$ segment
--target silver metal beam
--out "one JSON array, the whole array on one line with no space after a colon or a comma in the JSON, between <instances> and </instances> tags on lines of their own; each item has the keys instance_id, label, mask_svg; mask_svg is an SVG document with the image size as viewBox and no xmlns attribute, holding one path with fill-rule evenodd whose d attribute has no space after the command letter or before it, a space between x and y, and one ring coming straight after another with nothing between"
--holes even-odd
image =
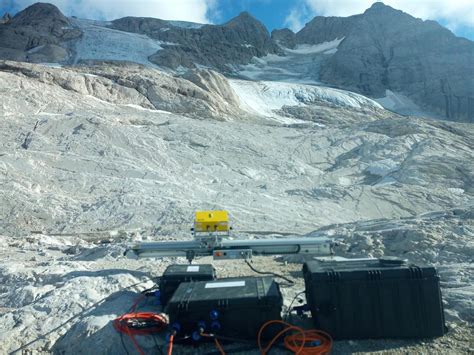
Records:
<instances>
[{"instance_id":1,"label":"silver metal beam","mask_svg":"<svg viewBox=\"0 0 474 355\"><path fill-rule=\"evenodd\" d=\"M133 258L156 257L172 257L181 256L186 257L190 260L198 256L214 256L215 259L226 259L219 256L221 252L236 250L249 250L249 253L241 253L242 258L247 258L251 255L269 255L292 254L310 254L320 256L332 254L332 249L333 241L326 238L302 238L297 238L252 239L254 240L238 239L231 240L225 239L220 240L217 244L209 244L199 240L164 242L146 242L136 244L126 251L127 256ZM218 250L220 253L213 253Z\"/></svg>"}]
</instances>

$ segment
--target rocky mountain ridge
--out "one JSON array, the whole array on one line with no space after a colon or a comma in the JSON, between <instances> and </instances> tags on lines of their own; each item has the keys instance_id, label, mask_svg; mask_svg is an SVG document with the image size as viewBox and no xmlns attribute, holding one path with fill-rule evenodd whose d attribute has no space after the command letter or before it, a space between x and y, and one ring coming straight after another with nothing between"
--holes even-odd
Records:
<instances>
[{"instance_id":1,"label":"rocky mountain ridge","mask_svg":"<svg viewBox=\"0 0 474 355\"><path fill-rule=\"evenodd\" d=\"M316 17L297 33L274 31L271 36L285 45L314 44L344 38L335 54L322 64L320 74L321 80L326 83L358 92L373 97L384 97L387 90L402 93L423 107L451 120L474 122L474 82L472 74L474 70L474 42L458 37L434 21L423 21L381 3L376 3L362 14L348 17Z\"/></svg>"},{"instance_id":2,"label":"rocky mountain ridge","mask_svg":"<svg viewBox=\"0 0 474 355\"><path fill-rule=\"evenodd\" d=\"M96 31L108 31L112 34L128 33L140 35L148 48L142 63L182 72L190 68L207 67L225 74L238 75L238 68L256 59L274 55L285 59L288 49L341 40L336 49L325 54L319 65L313 68L302 66L295 69L305 75L312 70L318 70L314 75L322 83L332 86L351 90L374 98L382 98L393 92L403 95L426 111L450 120L474 122L474 82L472 78L474 58L474 42L457 37L434 21L423 21L381 3L376 3L362 14L344 18L332 17L316 17L296 34L287 29L273 31L271 36L263 25L246 11L223 25L206 25L147 18L126 17L105 23L91 22L87 28L78 26L78 20L67 18L54 5L37 3L20 12L0 25L0 58L20 61L77 64L91 60L122 60L119 49L100 55L102 43L111 46L107 41L116 38L107 36L99 40L85 32L89 29ZM98 41L92 52L80 54L80 47L89 46L91 42Z\"/></svg>"},{"instance_id":3,"label":"rocky mountain ridge","mask_svg":"<svg viewBox=\"0 0 474 355\"><path fill-rule=\"evenodd\" d=\"M229 64L238 65L247 63L254 57L259 57L269 54L281 54L282 52L276 44L272 41L268 32L264 26L247 12L244 12L223 25L203 25L197 28L188 28L174 25L168 21L159 20L150 18L139 18L127 17L113 21L111 27L123 31L145 34L150 37L166 43L161 50L149 58L153 63L175 69L179 66L192 68L198 65L214 68L229 73Z\"/></svg>"}]
</instances>

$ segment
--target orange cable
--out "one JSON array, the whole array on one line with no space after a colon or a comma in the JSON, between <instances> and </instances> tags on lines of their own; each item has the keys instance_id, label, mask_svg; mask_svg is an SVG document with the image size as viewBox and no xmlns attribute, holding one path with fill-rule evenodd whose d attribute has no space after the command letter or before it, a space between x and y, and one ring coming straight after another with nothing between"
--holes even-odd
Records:
<instances>
[{"instance_id":1,"label":"orange cable","mask_svg":"<svg viewBox=\"0 0 474 355\"><path fill-rule=\"evenodd\" d=\"M215 344L217 349L220 351L221 355L225 355L225 352L222 346L217 338L214 338Z\"/></svg>"},{"instance_id":2,"label":"orange cable","mask_svg":"<svg viewBox=\"0 0 474 355\"><path fill-rule=\"evenodd\" d=\"M170 336L168 350L167 355L172 355L173 343L174 339L174 335L172 333Z\"/></svg>"},{"instance_id":3,"label":"orange cable","mask_svg":"<svg viewBox=\"0 0 474 355\"><path fill-rule=\"evenodd\" d=\"M310 330L306 331L301 328L280 320L271 320L262 325L258 333L257 342L262 355L266 355L278 338L289 331L295 331L295 333L288 335L284 338L284 346L295 354L302 355L329 354L332 347L332 339L330 335L320 330ZM268 344L265 348L262 347L261 338L264 329L271 324L282 324L287 326L277 334ZM317 341L320 345L310 346L305 346Z\"/></svg>"},{"instance_id":4,"label":"orange cable","mask_svg":"<svg viewBox=\"0 0 474 355\"><path fill-rule=\"evenodd\" d=\"M213 338L216 347L219 351L221 355L225 355L225 352L221 344L215 335L211 334L203 333L201 333L201 336Z\"/></svg>"},{"instance_id":5,"label":"orange cable","mask_svg":"<svg viewBox=\"0 0 474 355\"><path fill-rule=\"evenodd\" d=\"M124 314L114 320L113 323L114 328L119 332L128 335L131 339L137 351L140 355L144 355L143 351L136 340L134 335L147 335L158 332L164 329L167 324L167 321L165 317L159 314L152 312L138 312L137 310L139 302L145 297L142 294L134 303L131 308L129 313ZM135 329L133 324L137 322L148 323L146 327Z\"/></svg>"}]
</instances>

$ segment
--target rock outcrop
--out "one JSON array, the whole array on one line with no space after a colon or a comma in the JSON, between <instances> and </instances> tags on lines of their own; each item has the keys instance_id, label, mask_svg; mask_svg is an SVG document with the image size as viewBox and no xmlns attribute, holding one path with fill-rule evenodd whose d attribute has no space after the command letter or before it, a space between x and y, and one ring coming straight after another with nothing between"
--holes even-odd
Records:
<instances>
[{"instance_id":1,"label":"rock outcrop","mask_svg":"<svg viewBox=\"0 0 474 355\"><path fill-rule=\"evenodd\" d=\"M272 31L271 36L272 40L273 40L278 44L283 46L287 48L293 49L295 47L296 43L296 36L294 32L289 29L284 28L286 29L277 29Z\"/></svg>"},{"instance_id":2,"label":"rock outcrop","mask_svg":"<svg viewBox=\"0 0 474 355\"><path fill-rule=\"evenodd\" d=\"M61 88L79 95L86 95L113 104L133 105L148 109L156 109L180 114L184 116L200 119L209 119L222 121L249 116L239 108L239 99L225 77L217 72L201 69L190 70L181 77L175 77L153 69L131 64L125 66L110 62L89 66L72 67L64 69L51 68L29 63L18 63L11 61L0 61L0 72L14 73L29 78L35 78L38 82Z\"/></svg>"},{"instance_id":3,"label":"rock outcrop","mask_svg":"<svg viewBox=\"0 0 474 355\"><path fill-rule=\"evenodd\" d=\"M353 26L363 15L354 15L356 16L345 17L329 17L317 16L308 23L296 34L296 41L300 44L317 44L345 37L349 35Z\"/></svg>"},{"instance_id":4,"label":"rock outcrop","mask_svg":"<svg viewBox=\"0 0 474 355\"><path fill-rule=\"evenodd\" d=\"M53 5L45 3L36 3L20 12L12 18L0 25L0 58L6 59L35 62L59 62L65 60L68 55L68 51L60 46L61 43L81 36L81 32L70 27L69 20Z\"/></svg>"},{"instance_id":5,"label":"rock outcrop","mask_svg":"<svg viewBox=\"0 0 474 355\"><path fill-rule=\"evenodd\" d=\"M472 75L474 71L474 42L458 37L434 21L423 21L381 3L376 3L363 14L345 18L329 17L316 17L295 35L297 43L314 44L333 40L344 37L335 54L321 66L320 79L326 83L375 97L384 97L386 90L402 93L424 108L452 120L474 122L474 81Z\"/></svg>"},{"instance_id":6,"label":"rock outcrop","mask_svg":"<svg viewBox=\"0 0 474 355\"><path fill-rule=\"evenodd\" d=\"M7 11L2 17L1 19L0 17L0 24L4 24L9 22L10 21L12 17L11 16Z\"/></svg>"}]
</instances>

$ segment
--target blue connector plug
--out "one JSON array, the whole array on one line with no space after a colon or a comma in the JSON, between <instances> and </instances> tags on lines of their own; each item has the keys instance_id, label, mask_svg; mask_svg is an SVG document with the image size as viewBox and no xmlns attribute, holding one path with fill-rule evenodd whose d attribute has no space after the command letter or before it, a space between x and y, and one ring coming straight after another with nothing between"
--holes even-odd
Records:
<instances>
[{"instance_id":1,"label":"blue connector plug","mask_svg":"<svg viewBox=\"0 0 474 355\"><path fill-rule=\"evenodd\" d=\"M201 335L200 332L196 331L195 330L192 334L192 338L194 341L198 341L201 339Z\"/></svg>"},{"instance_id":2,"label":"blue connector plug","mask_svg":"<svg viewBox=\"0 0 474 355\"><path fill-rule=\"evenodd\" d=\"M198 321L197 325L199 330L205 331L206 329L206 323L203 321Z\"/></svg>"},{"instance_id":3,"label":"blue connector plug","mask_svg":"<svg viewBox=\"0 0 474 355\"><path fill-rule=\"evenodd\" d=\"M161 304L162 306L161 299L161 292L158 290L157 289L154 293L154 295L157 299L156 301L156 305L160 306Z\"/></svg>"},{"instance_id":4,"label":"blue connector plug","mask_svg":"<svg viewBox=\"0 0 474 355\"><path fill-rule=\"evenodd\" d=\"M174 332L179 333L181 329L181 325L177 322L176 322L172 324L171 327L172 331L176 331Z\"/></svg>"},{"instance_id":5,"label":"blue connector plug","mask_svg":"<svg viewBox=\"0 0 474 355\"><path fill-rule=\"evenodd\" d=\"M211 320L217 320L219 316L219 312L216 310L212 310L209 315Z\"/></svg>"},{"instance_id":6,"label":"blue connector plug","mask_svg":"<svg viewBox=\"0 0 474 355\"><path fill-rule=\"evenodd\" d=\"M215 320L211 323L211 329L214 331L219 331L221 329L221 325L219 321Z\"/></svg>"}]
</instances>

